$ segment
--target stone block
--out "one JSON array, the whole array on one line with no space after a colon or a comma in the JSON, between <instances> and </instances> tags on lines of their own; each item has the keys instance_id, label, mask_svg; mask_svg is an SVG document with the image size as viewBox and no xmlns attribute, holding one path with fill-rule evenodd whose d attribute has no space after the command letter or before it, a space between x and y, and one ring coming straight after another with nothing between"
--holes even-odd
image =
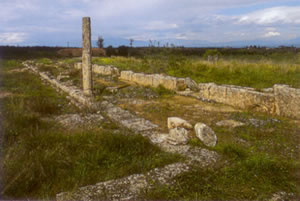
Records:
<instances>
[{"instance_id":1,"label":"stone block","mask_svg":"<svg viewBox=\"0 0 300 201\"><path fill-rule=\"evenodd\" d=\"M262 112L275 113L275 103L274 105L275 100L274 95L269 93L264 93L255 91L251 88L237 87L230 85L217 85L213 83L209 83L205 84L198 84L199 90L199 97L206 99L215 101L219 103L223 103L226 104L243 109L253 109L257 111Z\"/></svg>"},{"instance_id":2,"label":"stone block","mask_svg":"<svg viewBox=\"0 0 300 201\"><path fill-rule=\"evenodd\" d=\"M179 91L183 91L187 88L186 81L184 78L177 78L176 81L176 89L175 90Z\"/></svg>"},{"instance_id":3,"label":"stone block","mask_svg":"<svg viewBox=\"0 0 300 201\"><path fill-rule=\"evenodd\" d=\"M153 77L153 81L152 85L153 87L157 87L162 84L163 76L159 74L154 74Z\"/></svg>"},{"instance_id":4,"label":"stone block","mask_svg":"<svg viewBox=\"0 0 300 201\"><path fill-rule=\"evenodd\" d=\"M80 62L78 62L74 64L74 68L77 69L82 69L82 63Z\"/></svg>"},{"instance_id":5,"label":"stone block","mask_svg":"<svg viewBox=\"0 0 300 201\"><path fill-rule=\"evenodd\" d=\"M288 117L297 118L295 119L300 119L300 89L292 88L287 85L274 85L275 104L276 108L276 114Z\"/></svg>"},{"instance_id":6,"label":"stone block","mask_svg":"<svg viewBox=\"0 0 300 201\"><path fill-rule=\"evenodd\" d=\"M120 75L120 79L127 81L132 81L132 77L134 73L131 71L121 71Z\"/></svg>"},{"instance_id":7,"label":"stone block","mask_svg":"<svg viewBox=\"0 0 300 201\"><path fill-rule=\"evenodd\" d=\"M167 76L162 76L161 85L165 87L167 89L172 90L176 90L176 86L177 80L175 77Z\"/></svg>"}]
</instances>

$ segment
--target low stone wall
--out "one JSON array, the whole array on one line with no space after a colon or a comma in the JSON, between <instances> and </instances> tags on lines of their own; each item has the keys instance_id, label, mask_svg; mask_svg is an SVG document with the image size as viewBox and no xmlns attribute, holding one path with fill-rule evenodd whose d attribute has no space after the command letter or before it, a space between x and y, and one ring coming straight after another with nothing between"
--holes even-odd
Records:
<instances>
[{"instance_id":1,"label":"low stone wall","mask_svg":"<svg viewBox=\"0 0 300 201\"><path fill-rule=\"evenodd\" d=\"M253 88L233 86L227 85L217 85L213 83L208 83L206 84L199 84L199 97L210 100L213 100L219 103L227 104L238 108L245 109L250 109L262 112L272 113L271 114L275 113L275 99L274 94L268 93L256 92Z\"/></svg>"},{"instance_id":2,"label":"low stone wall","mask_svg":"<svg viewBox=\"0 0 300 201\"><path fill-rule=\"evenodd\" d=\"M300 89L292 88L287 85L274 85L275 104L276 110L276 114L278 115L295 118L300 119Z\"/></svg>"},{"instance_id":3,"label":"low stone wall","mask_svg":"<svg viewBox=\"0 0 300 201\"><path fill-rule=\"evenodd\" d=\"M179 78L158 74L153 74L135 73L132 71L119 71L116 67L108 66L103 66L93 65L93 72L105 75L119 75L119 78L125 81L132 82L145 86L157 87L161 85L168 89L176 91L182 91L188 89L194 90L187 93L183 92L186 95L196 97L202 100L208 100L233 106L242 109L246 109L289 117L300 119L300 89L292 88L286 85L276 85L272 88L264 89L260 92L256 91L254 88L229 85L217 85L214 83L204 83L198 84L190 78ZM76 63L74 68L81 69L81 63Z\"/></svg>"},{"instance_id":4,"label":"low stone wall","mask_svg":"<svg viewBox=\"0 0 300 201\"><path fill-rule=\"evenodd\" d=\"M134 82L143 86L146 86L157 87L161 85L168 89L173 90L183 90L187 88L184 78L177 78L169 76L167 76L159 74L149 74L139 73L135 73L131 71L121 71L120 77L119 78L126 81L133 82Z\"/></svg>"},{"instance_id":5,"label":"low stone wall","mask_svg":"<svg viewBox=\"0 0 300 201\"><path fill-rule=\"evenodd\" d=\"M122 178L98 183L94 185L91 185L79 188L76 192L67 192L61 193L56 195L56 201L75 200L82 200L86 201L101 200L113 200L117 201L124 200L138 200L138 196L140 192L153 189L154 184L169 185L172 183L172 179L178 175L187 172L191 169L187 164L181 163L174 164L168 165L162 168L156 168L144 174L134 174L127 177Z\"/></svg>"},{"instance_id":6,"label":"low stone wall","mask_svg":"<svg viewBox=\"0 0 300 201\"><path fill-rule=\"evenodd\" d=\"M105 75L119 76L120 74L119 69L115 67L111 66L103 66L95 64L93 64L92 67L93 72L98 74ZM77 69L82 69L82 63L76 63L75 62L74 67Z\"/></svg>"},{"instance_id":7,"label":"low stone wall","mask_svg":"<svg viewBox=\"0 0 300 201\"><path fill-rule=\"evenodd\" d=\"M74 68L77 69L82 69L82 63L80 62L78 62L74 64Z\"/></svg>"},{"instance_id":8,"label":"low stone wall","mask_svg":"<svg viewBox=\"0 0 300 201\"><path fill-rule=\"evenodd\" d=\"M85 106L92 107L90 108L95 107L91 98L85 96L81 90L73 86L74 87L70 87L66 86L59 81L54 78L51 78L47 73L41 72L35 67L31 65L28 63L24 62L23 65L30 69L35 73L39 75L40 75L40 77L48 82L56 88L57 88L66 93L75 101Z\"/></svg>"}]
</instances>

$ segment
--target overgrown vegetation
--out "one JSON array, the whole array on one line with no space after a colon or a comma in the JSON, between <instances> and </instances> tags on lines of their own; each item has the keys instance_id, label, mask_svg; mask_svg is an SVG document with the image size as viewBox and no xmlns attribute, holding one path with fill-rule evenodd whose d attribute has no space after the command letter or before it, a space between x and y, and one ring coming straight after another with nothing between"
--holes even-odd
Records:
<instances>
[{"instance_id":1,"label":"overgrown vegetation","mask_svg":"<svg viewBox=\"0 0 300 201\"><path fill-rule=\"evenodd\" d=\"M297 170L294 163L291 161L283 160L263 154L250 154L250 156L245 156L241 157L240 153L232 150L230 153L236 159L239 158L237 162L230 164L227 163L226 166L207 169L199 168L195 168L193 171L185 173L177 177L175 185L167 186L157 185L155 189L149 192L146 192L143 196L150 200L183 200L249 200L261 200L269 198L271 194L278 192L278 191L293 192L297 191L297 184L299 187L299 180L290 172L294 172Z\"/></svg>"},{"instance_id":2,"label":"overgrown vegetation","mask_svg":"<svg viewBox=\"0 0 300 201\"><path fill-rule=\"evenodd\" d=\"M3 80L0 86L0 90L9 91L11 95L1 99L1 111L6 119L2 122L5 132L5 195L17 198L27 198L52 199L57 192L73 190L78 187L110 179L119 178L134 173L142 172L180 160L178 156L164 153L145 139L120 128L114 123L107 121L92 130L73 129L67 131L51 119L57 115L77 112L79 111L68 103L63 95L58 95L53 89L43 86L37 77L27 72L17 72L20 66L20 60L4 60L1 76ZM142 199L155 200L259 200L269 199L272 194L283 191L294 194L295 200L300 196L299 127L296 121L269 115L237 111L227 106L201 102L195 99L179 96L161 86L154 88L135 86L120 87L116 94L105 89L113 82L119 87L123 84L102 78L101 84L96 82L100 77L94 76L95 92L99 99L104 95L118 98L142 99L139 104L121 103L123 108L130 110L160 126L164 132L168 132L166 121L167 117L174 116L182 117L191 123L202 122L213 128L219 138L216 148L206 147L191 131L189 145L208 149L218 152L222 160L210 168L194 167L192 171L177 176L174 185L168 186L156 184L154 189L142 194ZM94 58L93 62L106 65L114 65L123 70L132 70L136 72L161 73L179 77L190 77L198 82L214 82L220 84L231 84L254 87L258 89L269 87L276 83L289 84L295 87L300 87L299 74L300 55L297 49L279 49L269 50L260 48L238 49L222 49L214 50L186 48L122 48L121 52L125 57L102 57ZM81 58L48 59L45 55L36 60L55 75L65 64L72 65ZM230 128L216 126L217 121L231 119L245 123L244 127ZM80 86L80 70L71 70L69 74L73 82ZM219 61L209 62L204 55L206 51L212 55L217 52L219 56ZM60 62L58 70L51 66ZM128 49L134 57L128 57Z\"/></svg>"},{"instance_id":3,"label":"overgrown vegetation","mask_svg":"<svg viewBox=\"0 0 300 201\"><path fill-rule=\"evenodd\" d=\"M52 119L57 115L78 112L82 112L70 105L63 95L57 94L54 89L44 86L36 75L28 72L18 72L21 66L19 61L5 60L1 69L1 91L11 92L10 96L1 99L1 113L5 117L2 123L4 132L4 195L12 198L53 199L57 193L72 190L79 187L111 179L115 179L135 173L141 173L182 159L176 155L163 152L143 137L129 132L108 121L91 130L81 129L65 129Z\"/></svg>"},{"instance_id":4,"label":"overgrown vegetation","mask_svg":"<svg viewBox=\"0 0 300 201\"><path fill-rule=\"evenodd\" d=\"M215 62L209 62L200 57L177 56L173 55L168 55L166 56L146 56L142 58L111 57L107 58L97 58L93 59L93 62L103 65L113 65L118 67L122 70L132 70L136 72L155 73L163 73L177 77L190 77L199 83L214 82L218 84L228 84L252 87L259 89L271 87L275 84L286 84L300 88L300 82L298 78L300 75L300 68L298 64L290 62L286 63L279 63L275 60L269 59L259 59L255 62L247 59L231 58L231 56L222 58ZM300 62L300 56L296 61Z\"/></svg>"}]
</instances>

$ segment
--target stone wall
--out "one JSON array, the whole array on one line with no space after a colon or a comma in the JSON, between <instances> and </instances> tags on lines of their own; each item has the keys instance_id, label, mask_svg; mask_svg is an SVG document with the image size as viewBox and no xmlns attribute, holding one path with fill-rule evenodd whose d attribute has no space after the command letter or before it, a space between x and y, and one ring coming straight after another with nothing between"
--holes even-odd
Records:
<instances>
[{"instance_id":1,"label":"stone wall","mask_svg":"<svg viewBox=\"0 0 300 201\"><path fill-rule=\"evenodd\" d=\"M276 114L278 115L295 118L300 119L300 89L292 88L287 85L274 85L275 104L276 110Z\"/></svg>"},{"instance_id":2,"label":"stone wall","mask_svg":"<svg viewBox=\"0 0 300 201\"><path fill-rule=\"evenodd\" d=\"M286 85L276 85L272 88L264 89L260 92L256 91L254 88L229 85L217 85L214 83L202 83L197 85L196 82L189 78L179 78L158 74L153 74L135 73L132 71L119 71L116 67L93 65L93 72L105 75L119 75L119 78L125 81L132 82L145 86L157 87L161 85L168 89L176 91L182 91L188 89L193 90L185 92L181 94L196 97L202 100L208 100L233 106L242 109L246 109L289 117L293 118L300 119L300 89L292 88ZM76 63L74 68L81 69L81 63Z\"/></svg>"},{"instance_id":3,"label":"stone wall","mask_svg":"<svg viewBox=\"0 0 300 201\"><path fill-rule=\"evenodd\" d=\"M120 78L121 79L125 81L134 82L140 85L144 86L157 87L161 85L168 89L173 90L182 90L186 89L185 79L183 78L179 78L157 74L149 74L139 73L135 73L131 71L121 71Z\"/></svg>"},{"instance_id":4,"label":"stone wall","mask_svg":"<svg viewBox=\"0 0 300 201\"><path fill-rule=\"evenodd\" d=\"M92 71L95 73L103 75L107 75L118 76L120 75L119 69L115 67L111 66L100 66L102 65L93 64L92 67ZM75 62L74 67L77 69L82 69L82 63L76 63Z\"/></svg>"},{"instance_id":5,"label":"stone wall","mask_svg":"<svg viewBox=\"0 0 300 201\"><path fill-rule=\"evenodd\" d=\"M42 72L39 71L38 68L34 67L34 66L29 64L29 63L24 62L23 65L31 70L35 73L39 75L40 77L48 82L56 88L68 94L72 100L74 100L84 106L88 106L88 107L92 108L96 105L94 105L91 97L86 97L83 92L83 91L73 86L74 87L69 87L63 84L59 81L54 78L53 78L46 73Z\"/></svg>"},{"instance_id":6,"label":"stone wall","mask_svg":"<svg viewBox=\"0 0 300 201\"><path fill-rule=\"evenodd\" d=\"M219 103L222 103L234 106L235 107L243 109L250 109L255 110L260 112L275 113L275 99L274 94L268 93L264 93L256 91L252 88L227 85L217 85L213 83L208 83L206 84L199 84L199 97L210 100L213 100Z\"/></svg>"}]
</instances>

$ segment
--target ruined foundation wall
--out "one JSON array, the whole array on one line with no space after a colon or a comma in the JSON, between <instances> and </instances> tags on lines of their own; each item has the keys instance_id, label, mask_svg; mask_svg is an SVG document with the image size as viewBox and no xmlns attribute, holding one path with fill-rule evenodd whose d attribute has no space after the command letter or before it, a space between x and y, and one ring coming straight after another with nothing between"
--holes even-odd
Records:
<instances>
[{"instance_id":1,"label":"ruined foundation wall","mask_svg":"<svg viewBox=\"0 0 300 201\"><path fill-rule=\"evenodd\" d=\"M103 66L95 64L94 65L93 63L92 68L93 73L104 75L110 75L114 76L112 75L119 76L120 74L119 69L115 67L111 66ZM82 69L82 63L79 62L74 64L75 69Z\"/></svg>"},{"instance_id":2,"label":"ruined foundation wall","mask_svg":"<svg viewBox=\"0 0 300 201\"><path fill-rule=\"evenodd\" d=\"M209 83L205 84L199 84L199 96L205 99L213 100L219 103L222 103L234 106L235 107L243 109L250 109L255 110L261 112L271 113L271 114L275 113L275 99L274 94L258 92L251 88L238 87L227 85L217 85L213 83Z\"/></svg>"},{"instance_id":3,"label":"ruined foundation wall","mask_svg":"<svg viewBox=\"0 0 300 201\"><path fill-rule=\"evenodd\" d=\"M139 73L135 73L131 71L121 71L120 75L120 79L125 81L134 82L143 86L157 87L160 85L168 89L177 91L178 90L183 90L187 88L184 78L179 78L157 74L149 74Z\"/></svg>"},{"instance_id":4,"label":"ruined foundation wall","mask_svg":"<svg viewBox=\"0 0 300 201\"><path fill-rule=\"evenodd\" d=\"M93 65L93 68L98 70L94 70L95 73L106 75L119 75L119 79L130 82L133 82L143 86L157 87L161 85L168 89L176 91L181 91L188 88L193 90L193 97L197 97L201 99L211 100L216 102L233 106L242 109L246 109L289 117L293 118L300 119L300 89L292 88L286 85L274 85L274 87L267 90L261 90L264 92L257 92L254 88L229 85L218 85L214 83L202 83L195 86L195 82L189 78L179 78L158 74L153 74L135 73L132 71L119 71L116 67ZM75 68L81 69L81 63L76 63Z\"/></svg>"},{"instance_id":5,"label":"ruined foundation wall","mask_svg":"<svg viewBox=\"0 0 300 201\"><path fill-rule=\"evenodd\" d=\"M39 75L40 75L40 77L48 82L56 88L57 88L66 93L69 94L70 97L77 102L85 106L92 107L93 107L93 103L91 99L91 98L85 96L82 90L78 89L75 87L68 87L64 85L60 82L54 78L51 78L47 73L41 72L35 67L31 65L28 63L24 62L23 65L28 68L30 69L35 73Z\"/></svg>"},{"instance_id":6,"label":"ruined foundation wall","mask_svg":"<svg viewBox=\"0 0 300 201\"><path fill-rule=\"evenodd\" d=\"M287 85L274 85L275 103L276 110L276 114L278 115L295 118L300 119L300 89L292 88Z\"/></svg>"}]
</instances>

